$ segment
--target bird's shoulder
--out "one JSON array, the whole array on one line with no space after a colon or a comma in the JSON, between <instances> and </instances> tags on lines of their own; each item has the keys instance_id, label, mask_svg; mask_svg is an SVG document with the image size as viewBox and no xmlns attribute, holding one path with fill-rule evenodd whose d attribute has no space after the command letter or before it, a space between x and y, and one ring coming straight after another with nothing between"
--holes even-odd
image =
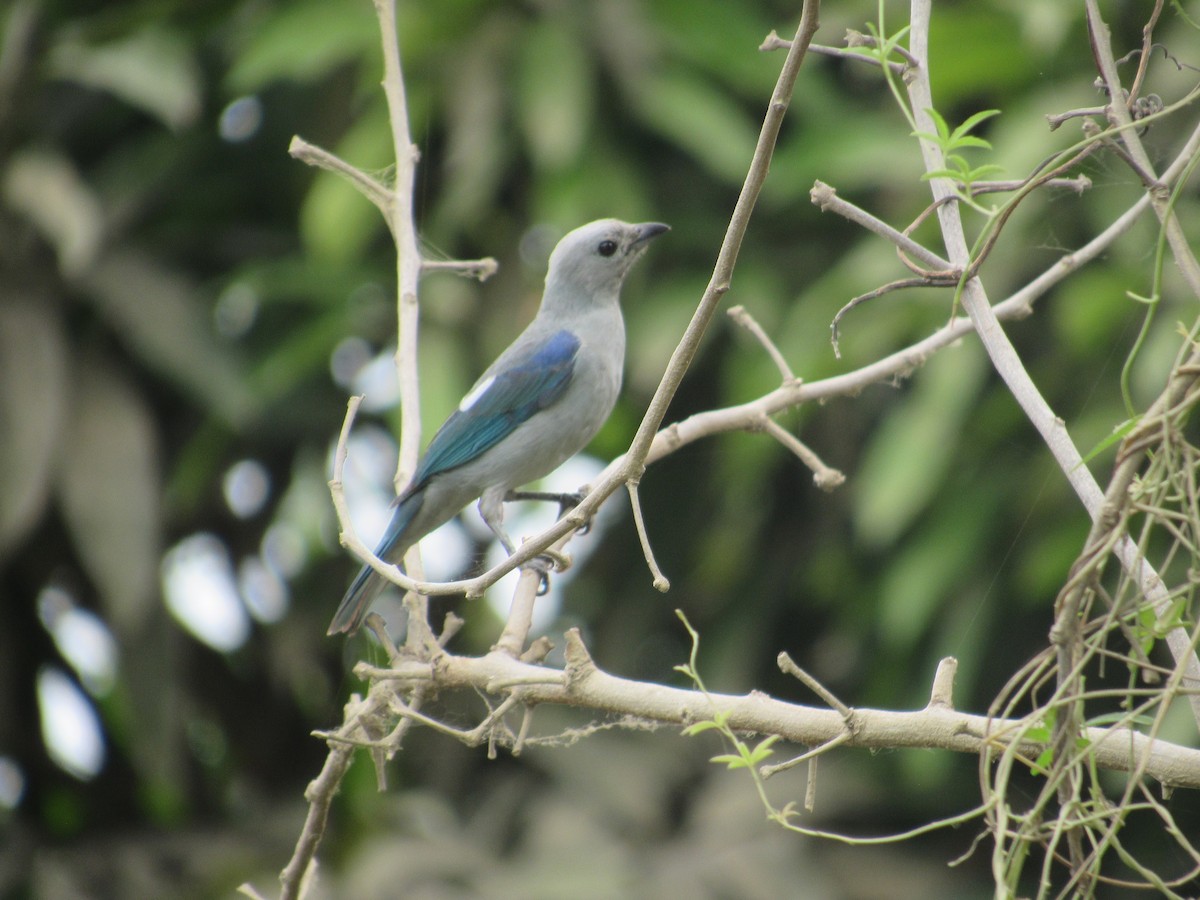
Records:
<instances>
[{"instance_id":1,"label":"bird's shoulder","mask_svg":"<svg viewBox=\"0 0 1200 900\"><path fill-rule=\"evenodd\" d=\"M432 439L414 477L414 485L420 485L433 476L465 464L477 458L538 412L554 403L570 384L576 356L581 348L581 339L569 329L558 329L542 335L524 333L480 378Z\"/></svg>"}]
</instances>

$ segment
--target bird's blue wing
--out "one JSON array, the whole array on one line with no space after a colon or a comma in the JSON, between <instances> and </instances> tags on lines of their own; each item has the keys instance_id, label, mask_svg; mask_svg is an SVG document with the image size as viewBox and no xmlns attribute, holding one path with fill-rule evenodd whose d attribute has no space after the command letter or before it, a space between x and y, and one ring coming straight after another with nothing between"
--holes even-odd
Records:
<instances>
[{"instance_id":1,"label":"bird's blue wing","mask_svg":"<svg viewBox=\"0 0 1200 900\"><path fill-rule=\"evenodd\" d=\"M421 486L434 476L472 461L510 434L522 423L557 400L570 384L580 343L578 337L566 330L561 330L531 348L477 387L478 395L467 399L447 420L434 436L413 478L411 490Z\"/></svg>"}]
</instances>

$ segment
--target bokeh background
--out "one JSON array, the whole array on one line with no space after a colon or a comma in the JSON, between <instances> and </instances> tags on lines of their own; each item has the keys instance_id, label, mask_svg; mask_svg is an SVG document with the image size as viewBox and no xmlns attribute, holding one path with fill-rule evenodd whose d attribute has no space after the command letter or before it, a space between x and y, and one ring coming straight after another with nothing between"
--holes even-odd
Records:
<instances>
[{"instance_id":1,"label":"bokeh background","mask_svg":"<svg viewBox=\"0 0 1200 900\"><path fill-rule=\"evenodd\" d=\"M338 723L355 659L379 656L366 639L328 640L324 628L356 565L339 548L325 480L349 393L367 393L347 472L353 513L368 542L384 523L396 450L394 252L377 211L345 185L287 157L295 133L386 179L391 161L376 20L367 0L14 1L0 12L0 897L225 897L245 879L270 893L304 820L303 791L325 755L309 731ZM920 708L940 656L959 657L958 706L978 712L1046 638L1054 598L1089 522L974 340L968 339L902 381L780 417L849 481L833 495L764 434L725 434L688 447L650 468L641 486L649 533L673 591L653 591L623 498L613 498L596 534L573 543L581 563L540 610L545 634L581 626L598 664L619 675L679 684L690 644L672 610L682 608L701 634L700 666L710 689L819 702L773 666L783 648L850 705ZM629 355L623 401L587 455L554 483L573 488L625 447L707 279L783 56L755 49L771 29L793 33L799 4L710 0L472 2L400 3L399 30L419 166L416 214L429 255L498 258L501 272L485 284L439 274L422 283L421 386L427 436L535 310L548 251L564 231L601 215L671 223L626 285ZM765 821L748 779L710 764L716 737L606 730L568 747L531 747L519 761L416 730L381 793L364 757L342 787L321 854L320 897L804 897L991 896L986 850L951 869L978 829L945 830L899 846L856 848L790 837ZM807 381L854 369L932 332L951 312L947 292L894 293L848 315L836 359L828 324L848 298L905 274L889 246L808 203L814 179L903 228L927 203L916 144L877 72L859 63L809 56L727 300L749 308ZM1018 178L1079 136L1075 123L1050 133L1044 115L1099 103L1080 4L982 0L935 4L932 73L937 108L953 124L982 109L1002 110L981 132L995 148L972 156ZM1149 292L1155 228L1148 220L1009 329L1035 380L1085 452L1126 418L1117 380L1147 312L1125 292ZM966 809L978 800L976 760L942 753L841 751L823 761L813 825L858 834L887 834ZM1103 228L1139 195L1135 177L1103 152L1081 167L1093 185L1083 196L1045 190L1018 211L983 272L997 301ZM775 369L753 340L719 316L667 419L755 398L778 384ZM1134 400L1157 395L1193 307L1170 281L1131 374ZM487 536L468 520L426 547L431 572L448 578L484 564ZM502 607L438 599L468 621L453 650L483 653L499 633ZM819 43L876 20L876 3L823 3ZM1184 66L1200 66L1195 30L1169 7L1157 37ZM1108 4L1118 55L1138 46L1148 4ZM1196 72L1156 58L1146 89L1174 101L1196 81ZM1159 163L1170 159L1190 126L1187 111L1146 135ZM436 710L451 723L472 726L485 709L478 697L449 697ZM588 723L581 715L539 710L540 734ZM803 772L769 782L777 802L803 798ZM1181 792L1171 803L1182 824L1199 827L1196 798ZM888 31L905 24L906 6L887 2ZM1180 202L1185 225L1199 215L1192 190ZM1103 483L1112 453L1091 461Z\"/></svg>"}]
</instances>

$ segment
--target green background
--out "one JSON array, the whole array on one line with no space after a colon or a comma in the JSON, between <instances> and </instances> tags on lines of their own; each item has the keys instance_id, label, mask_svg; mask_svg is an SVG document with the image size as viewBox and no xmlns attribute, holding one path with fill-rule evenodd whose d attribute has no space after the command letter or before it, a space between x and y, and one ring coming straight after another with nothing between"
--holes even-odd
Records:
<instances>
[{"instance_id":1,"label":"green background","mask_svg":"<svg viewBox=\"0 0 1200 900\"><path fill-rule=\"evenodd\" d=\"M355 566L339 548L324 481L348 392L330 376L331 353L349 336L384 354L395 341L393 246L376 210L343 183L287 157L295 133L386 179L391 158L376 21L368 1L16 2L0 19L0 751L24 778L19 801L0 812L0 896L226 896L244 879L271 893L304 819L303 791L325 756L311 729L336 725L367 642L326 639L325 626ZM672 610L682 608L702 635L700 666L709 688L819 703L773 665L783 649L851 706L921 708L939 657L959 658L958 707L981 713L1017 667L1045 644L1056 594L1089 528L1082 508L972 337L903 379L779 417L849 481L825 495L798 461L763 433L709 437L651 466L640 487L650 536L673 590L653 591L623 498L601 545L571 586L550 636L578 624L599 665L621 676L679 684L689 642ZM427 436L534 311L546 250L520 252L535 225L557 234L601 215L672 224L627 283L628 361L623 399L590 451L606 462L625 448L706 283L784 54L756 50L771 28L790 36L800 11L794 4L667 0L576 2L402 4L397 17L414 137L423 155L416 179L417 219L426 246L447 257L496 256L501 273L483 285L442 274L422 282L422 401ZM707 763L722 748L712 732L685 740L671 731L604 731L568 748L532 748L518 761L415 730L381 794L364 756L343 785L321 853L321 896L826 897L991 896L986 848L952 870L979 825L863 850L789 836L765 822L748 779ZM855 62L808 57L725 304L746 306L806 381L853 370L931 333L951 314L948 291L892 293L847 315L836 359L828 323L849 298L906 274L889 245L808 203L814 179L901 228L927 204L917 146L877 71ZM1077 120L1051 133L1045 115L1100 103L1081 10L1073 3L935 3L931 68L937 108L952 125L985 108L1002 110L979 131L995 149L968 153L1016 178L1079 138ZM1008 329L1032 376L1085 454L1126 417L1117 378L1147 310L1125 295L1150 291L1155 226L1148 219ZM235 562L258 554L269 528L284 522L303 541L286 614L222 653L191 637L162 605L162 554L190 534L213 534ZM860 835L901 831L978 802L977 760L945 753L839 751L822 761L813 825ZM49 665L78 678L39 616L38 596L53 584L102 618L120 650L116 680L86 691L106 737L103 769L82 780L55 766L42 741L35 680ZM982 273L996 302L1102 229L1139 196L1140 185L1120 160L1101 151L1080 168L1093 184L1083 196L1045 189L1018 209ZM778 373L751 337L719 315L668 413L668 421L757 397L778 386ZM1165 297L1131 373L1136 403L1156 397L1193 308L1168 275ZM220 488L229 466L249 458L263 465L271 490L261 510L245 520L231 513ZM437 600L468 620L452 651L485 653L501 624L484 604ZM875 3L825 2L817 41L832 45L876 18ZM1197 66L1195 32L1170 8L1156 36L1180 61ZM217 123L232 102L252 97L263 119L243 141L223 140ZM1189 90L1195 75L1157 56L1146 87L1170 102ZM1139 45L1144 9L1108 9L1118 56ZM1170 161L1189 125L1169 118L1144 137L1158 164ZM470 728L485 711L478 697L447 697L434 709L450 723ZM589 717L543 708L534 723L545 735ZM803 771L769 782L777 803L804 796ZM1181 792L1171 809L1195 827L1196 799ZM396 432L396 408L362 418ZM1185 228L1198 220L1193 191L1180 202ZM904 24L906 7L888 3L888 30ZM1090 463L1103 484L1112 451ZM915 236L942 250L928 224Z\"/></svg>"}]
</instances>

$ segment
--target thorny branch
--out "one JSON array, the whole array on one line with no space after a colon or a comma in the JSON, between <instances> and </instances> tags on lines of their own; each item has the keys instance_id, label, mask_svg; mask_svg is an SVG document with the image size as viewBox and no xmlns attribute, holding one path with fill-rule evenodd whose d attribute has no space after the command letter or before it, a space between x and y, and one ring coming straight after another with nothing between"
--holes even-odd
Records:
<instances>
[{"instance_id":1,"label":"thorny branch","mask_svg":"<svg viewBox=\"0 0 1200 900\"><path fill-rule=\"evenodd\" d=\"M1003 748L1022 735L1017 751L1034 759L1046 745L1023 736L1030 723L1019 719L1007 720L958 712L948 705L931 702L924 710L907 712L850 708L828 695L831 708L806 707L774 699L759 692L732 695L677 688L625 679L602 671L589 656L577 628L566 633L566 668L561 670L522 662L498 651L478 658L441 653L434 661L402 660L389 669L359 663L355 674L372 682L370 694L407 689L415 685L437 686L438 690L466 690L492 693L515 684L522 703L567 705L598 713L684 726L724 712L735 730L749 734L778 734L791 743L815 747L845 733L848 716L856 723L845 745L871 748L924 747L976 754L988 746ZM1093 728L1088 732L1101 766L1124 772L1149 759L1147 774L1167 785L1200 788L1200 750L1152 740L1130 729ZM945 677L940 675L938 694L946 693Z\"/></svg>"}]
</instances>

